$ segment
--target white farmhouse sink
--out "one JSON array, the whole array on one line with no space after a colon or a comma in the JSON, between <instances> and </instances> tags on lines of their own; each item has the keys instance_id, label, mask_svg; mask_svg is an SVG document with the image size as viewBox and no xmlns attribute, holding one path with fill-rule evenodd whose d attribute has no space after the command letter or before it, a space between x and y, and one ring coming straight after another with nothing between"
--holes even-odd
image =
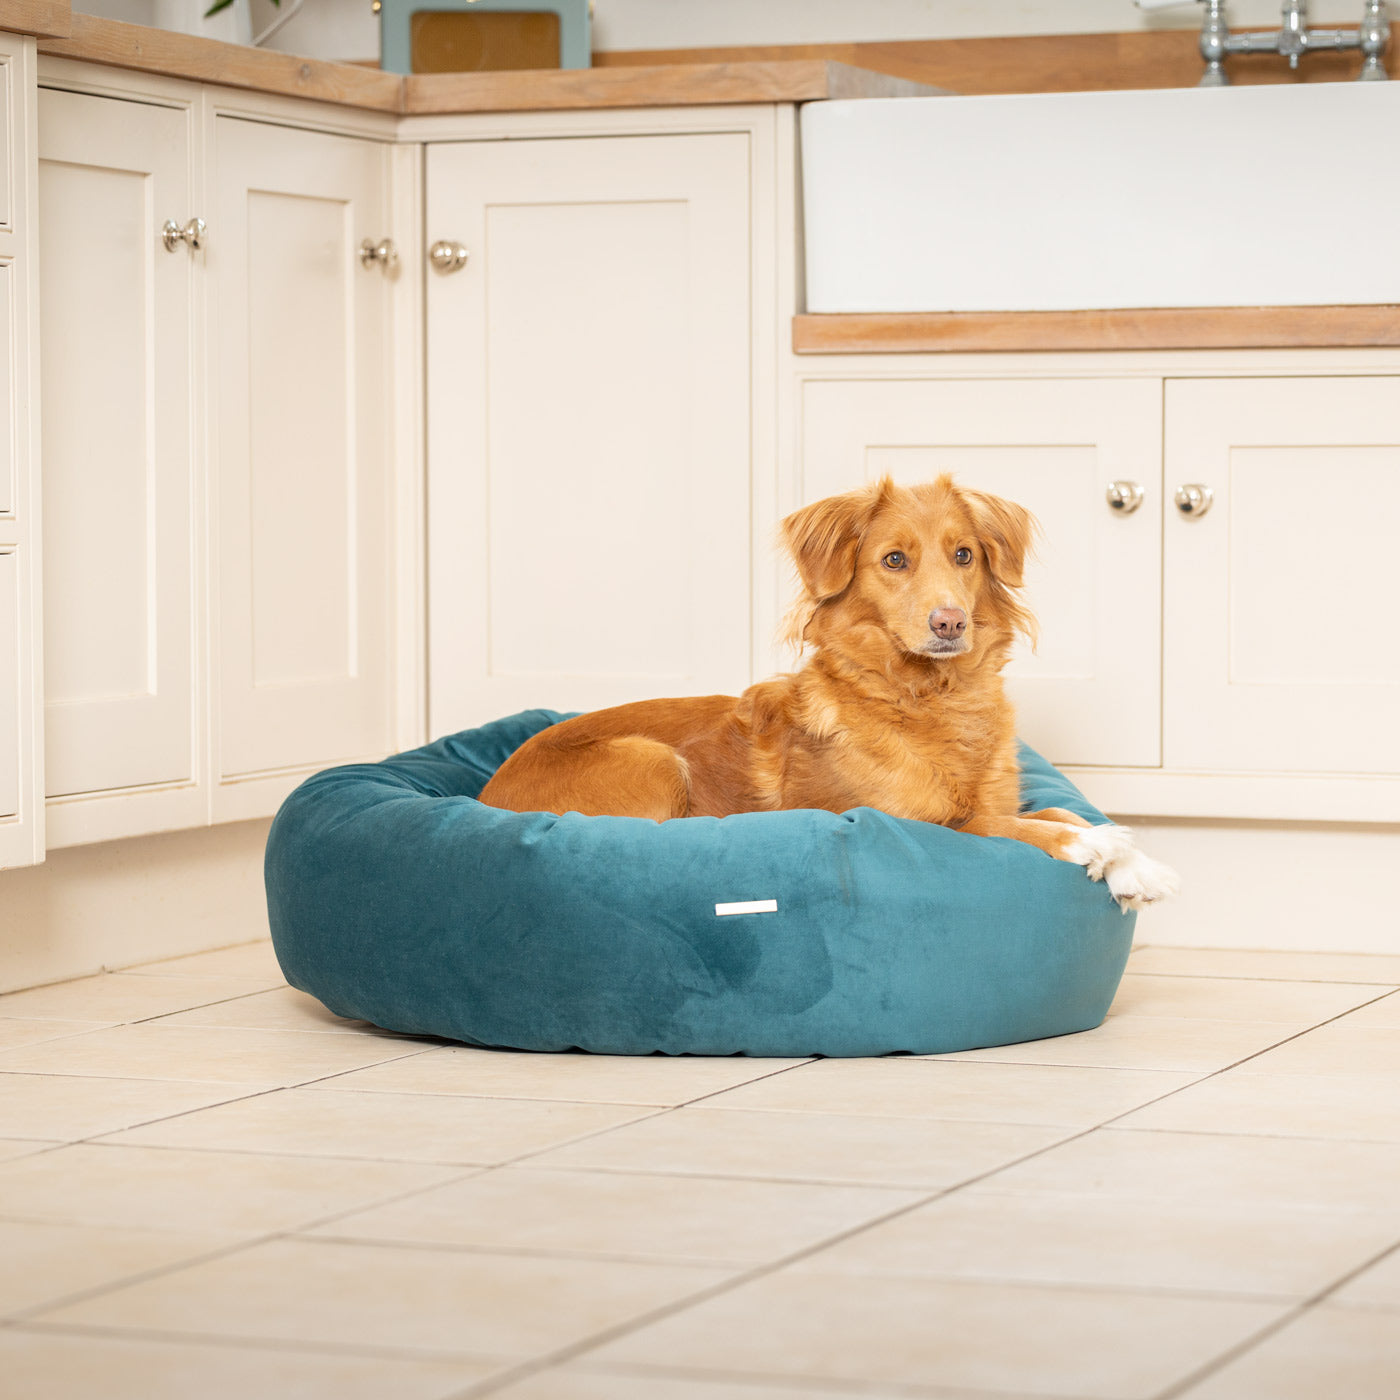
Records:
<instances>
[{"instance_id":1,"label":"white farmhouse sink","mask_svg":"<svg viewBox=\"0 0 1400 1400\"><path fill-rule=\"evenodd\" d=\"M1400 134L1400 82L820 102L801 110L808 310L814 312L950 311L1400 302L1400 262L1393 245L1400 222L1400 183L1388 166Z\"/></svg>"}]
</instances>

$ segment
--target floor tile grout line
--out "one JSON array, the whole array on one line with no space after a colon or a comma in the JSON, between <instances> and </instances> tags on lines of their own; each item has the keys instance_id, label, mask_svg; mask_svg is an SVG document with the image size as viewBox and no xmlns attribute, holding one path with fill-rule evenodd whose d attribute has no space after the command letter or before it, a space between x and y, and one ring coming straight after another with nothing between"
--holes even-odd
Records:
<instances>
[{"instance_id":1,"label":"floor tile grout line","mask_svg":"<svg viewBox=\"0 0 1400 1400\"><path fill-rule=\"evenodd\" d=\"M804 1376L797 1379L803 1387L816 1387L816 1392L833 1400L860 1400L861 1396L877 1396L879 1400L892 1396L907 1397L911 1400L969 1400L974 1393L977 1400L1091 1400L1086 1395L1063 1392L1036 1392L1033 1397L1023 1390L1008 1391L1001 1388L968 1390L967 1386L948 1386L937 1382L927 1383L903 1381ZM633 1362L581 1365L578 1372L589 1375L622 1374L642 1378L716 1380L723 1385L773 1386L792 1385L792 1378L777 1378L763 1373L734 1370L705 1370L694 1366ZM460 1400L455 1395L445 1400Z\"/></svg>"},{"instance_id":2,"label":"floor tile grout line","mask_svg":"<svg viewBox=\"0 0 1400 1400\"><path fill-rule=\"evenodd\" d=\"M1392 990L1387 989L1345 1010L1309 1023L1300 1029L1284 1035L1279 1039L1236 1060L1212 1070L1199 1071L1190 1069L1161 1069L1157 1067L1136 1067L1120 1066L1119 1068L1134 1068L1151 1072L1201 1074L1200 1082L1228 1072L1284 1045L1387 999ZM1063 1064L1057 1062L1004 1060L976 1060L960 1059L956 1051L944 1056L920 1057L934 1061L942 1059L950 1063L1005 1064L1026 1067L1065 1068L1103 1068L1098 1066ZM1260 1022L1240 1022L1262 1027L1281 1026L1288 1023ZM1160 1097L1169 1097L1195 1085L1186 1085L1170 1091ZM1188 1020L1213 1018L1174 1018ZM1140 1019L1170 1019L1145 1017ZM1062 1037L1050 1037L1052 1041ZM1148 1102L1153 1103L1159 1101L1155 1099ZM1093 1031L1078 1033L1089 1034Z\"/></svg>"},{"instance_id":3,"label":"floor tile grout line","mask_svg":"<svg viewBox=\"0 0 1400 1400\"><path fill-rule=\"evenodd\" d=\"M1388 1257L1400 1251L1400 1241L1397 1241L1315 1293L1302 1300L1280 1318L1262 1328L1218 1357L1212 1359L1187 1376L1159 1393L1153 1400L1176 1400L1203 1381L1253 1350L1312 1311L1338 1290Z\"/></svg>"},{"instance_id":4,"label":"floor tile grout line","mask_svg":"<svg viewBox=\"0 0 1400 1400\"><path fill-rule=\"evenodd\" d=\"M298 1224L262 1232L168 1264L154 1267L140 1273L53 1299L11 1315L11 1320L34 1320L42 1317L43 1313L82 1302L239 1253L255 1247L287 1239L297 1240L302 1232L319 1228L358 1211L395 1204L423 1191L453 1184L477 1174L480 1169L470 1168L448 1176L443 1180L380 1197L343 1210L337 1210ZM31 1221L40 1224L84 1224L79 1222Z\"/></svg>"},{"instance_id":5,"label":"floor tile grout line","mask_svg":"<svg viewBox=\"0 0 1400 1400\"><path fill-rule=\"evenodd\" d=\"M55 1142L33 1153L24 1154L19 1160L46 1155L66 1147L81 1146L122 1147L145 1147L151 1150L185 1150L218 1153L239 1150L215 1148L182 1148L160 1145L104 1142L103 1139L140 1127L150 1127L160 1123L165 1123L228 1104L246 1102L288 1089L307 1088L355 1073L360 1069L411 1059L438 1049L458 1047L434 1044L353 1070L346 1070L289 1085L274 1085L248 1094L236 1095L213 1104L182 1110L174 1114L164 1115L122 1128L100 1133L89 1134L63 1142ZM643 1113L620 1124L612 1124L581 1136L568 1138L501 1161L487 1164L429 1163L403 1163L409 1165L462 1167L468 1175L480 1175L527 1160L534 1156L585 1141L592 1137L672 1112L738 1086L726 1086L726 1089L713 1090L677 1105L638 1105L656 1109L651 1113ZM327 1158L323 1155L279 1153L255 1149L242 1152L249 1157L266 1156L278 1157L291 1156L311 1160L341 1160L399 1162L401 1159L355 1158ZM783 1066L744 1082L754 1082L800 1067L799 1064ZM531 1102L559 1102L592 1106L593 1101L579 1100L527 1100ZM157 1080L156 1083L217 1082L213 1081L169 1081ZM93 1079L98 1080L106 1076L70 1076L65 1077ZM308 1229L323 1222L318 1221L301 1228ZM460 1096L497 1098L502 1096ZM373 1203L379 1205L392 1203L385 1201ZM435 1185L448 1185L446 1181ZM810 1063L809 1059L799 1063ZM632 1105L618 1105L625 1108Z\"/></svg>"},{"instance_id":6,"label":"floor tile grout line","mask_svg":"<svg viewBox=\"0 0 1400 1400\"><path fill-rule=\"evenodd\" d=\"M1341 1020L1347 1016L1385 999L1390 993L1383 993L1344 1011L1316 1022L1263 1048L1227 1065L1205 1073L1192 1083L1169 1091L1135 1108L1113 1116L1097 1126L1101 1128L1109 1128L1123 1118L1233 1071L1255 1059L1272 1052L1321 1028ZM1135 1131L1151 1131L1139 1129Z\"/></svg>"},{"instance_id":7,"label":"floor tile grout line","mask_svg":"<svg viewBox=\"0 0 1400 1400\"><path fill-rule=\"evenodd\" d=\"M1129 1294L1137 1297L1273 1304L1290 1304L1303 1301L1299 1292L1179 1286L1116 1281L1094 1282L1064 1278L1040 1278L1003 1274L933 1274L921 1275L873 1269L841 1271L840 1277L853 1282L865 1277L908 1279L992 1288L1116 1296ZM480 1244L457 1244L386 1237L375 1238L318 1234L313 1236L293 1236L305 1242L330 1245L496 1257L529 1258L661 1267L741 1271L759 1267L760 1261L675 1255L645 1255L571 1249ZM844 1240L831 1237L806 1246L817 1253ZM911 1209L919 1209L943 1198L941 1194L912 1204ZM884 1225L893 1215L871 1220L870 1226ZM1397 1308L1376 1304L1376 1311L1395 1312ZM850 1229L858 1233L868 1227L865 1222ZM942 1194L951 1195L955 1187Z\"/></svg>"},{"instance_id":8,"label":"floor tile grout line","mask_svg":"<svg viewBox=\"0 0 1400 1400\"><path fill-rule=\"evenodd\" d=\"M1387 993L1400 990L1400 983L1391 977L1373 981L1345 977L1329 978L1272 976L1250 973L1158 971L1135 969L1129 964L1125 969L1123 976L1174 978L1190 980L1263 983L1271 986L1292 985L1313 987L1334 986L1371 986L1384 988ZM1318 956L1309 952L1299 956Z\"/></svg>"},{"instance_id":9,"label":"floor tile grout line","mask_svg":"<svg viewBox=\"0 0 1400 1400\"><path fill-rule=\"evenodd\" d=\"M103 1324L52 1322L41 1319L10 1319L2 1325L20 1331L55 1336L85 1336L121 1340L142 1340L178 1345L210 1346L228 1350L266 1350L288 1353L328 1356L355 1356L365 1359L454 1362L494 1366L508 1365L515 1359L481 1352L411 1347L378 1347L345 1342L325 1343L283 1337L221 1334L210 1332L182 1332L154 1327L123 1327Z\"/></svg>"},{"instance_id":10,"label":"floor tile grout line","mask_svg":"<svg viewBox=\"0 0 1400 1400\"><path fill-rule=\"evenodd\" d=\"M138 1146L134 1144L105 1143L101 1140L115 1134L174 1120L230 1104L245 1102L289 1089L306 1088L354 1071L341 1071L290 1084L276 1084L219 1100L214 1103L183 1109L171 1114L164 1114L119 1128L81 1135L56 1145L51 1151L59 1147L86 1146ZM165 1079L150 1079L142 1081L157 1084L209 1084L217 1086L220 1081ZM362 1068L372 1068L378 1065L409 1059L426 1052L420 1050L394 1056ZM53 1075L53 1077L78 1078L100 1083L105 1079L126 1078L118 1076L74 1075ZM303 1154L262 1153L274 1156ZM16 1073L34 1073L30 1071L12 1071Z\"/></svg>"},{"instance_id":11,"label":"floor tile grout line","mask_svg":"<svg viewBox=\"0 0 1400 1400\"><path fill-rule=\"evenodd\" d=\"M268 994L290 985L285 983L217 996L147 1016L123 1017L109 1021L101 1028L108 1029L120 1026L142 1024L248 998ZM41 1023L69 1019L90 1019L83 1017L34 1017L14 1016L4 1009L3 997L0 997L0 1019L29 1021ZM269 1029L256 1027L199 1027L199 1029ZM120 974L101 974L105 976L124 975Z\"/></svg>"},{"instance_id":12,"label":"floor tile grout line","mask_svg":"<svg viewBox=\"0 0 1400 1400\"><path fill-rule=\"evenodd\" d=\"M1209 971L1199 972L1148 970L1133 967L1131 961L1125 966L1124 975L1202 980L1238 981L1315 986L1344 985L1377 986L1392 991L1400 990L1400 979L1387 977L1376 981L1346 977L1325 978L1314 976L1291 977L1258 973ZM1331 954L1304 951L1296 955L1301 957L1334 956ZM1350 956L1387 958L1397 956L1392 954L1358 954ZM1250 950L1223 950L1237 952Z\"/></svg>"},{"instance_id":13,"label":"floor tile grout line","mask_svg":"<svg viewBox=\"0 0 1400 1400\"><path fill-rule=\"evenodd\" d=\"M197 976L201 973L146 974L135 972L137 968L152 966L162 962L179 961L189 958L204 957L238 948L244 948L265 943L271 945L271 939L268 935L187 954L178 954L116 968L102 966L95 971L66 977L0 992L0 998L21 992L49 988L98 977L113 975ZM243 976L237 973L205 973L204 976ZM283 976L279 967L277 975Z\"/></svg>"}]
</instances>

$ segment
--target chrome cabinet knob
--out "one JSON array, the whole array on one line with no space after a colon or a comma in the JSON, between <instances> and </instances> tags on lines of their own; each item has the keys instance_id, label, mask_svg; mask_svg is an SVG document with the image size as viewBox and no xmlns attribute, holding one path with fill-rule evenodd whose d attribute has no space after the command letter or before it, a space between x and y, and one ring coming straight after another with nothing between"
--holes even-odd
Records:
<instances>
[{"instance_id":1,"label":"chrome cabinet knob","mask_svg":"<svg viewBox=\"0 0 1400 1400\"><path fill-rule=\"evenodd\" d=\"M398 255L393 239L387 237L377 241L372 239L365 239L360 246L359 254L362 265L368 268L377 267L387 274L397 267Z\"/></svg>"},{"instance_id":2,"label":"chrome cabinet knob","mask_svg":"<svg viewBox=\"0 0 1400 1400\"><path fill-rule=\"evenodd\" d=\"M1189 518L1200 518L1208 512L1213 502L1213 490L1206 484L1187 484L1178 487L1174 494L1174 503L1181 514Z\"/></svg>"},{"instance_id":3,"label":"chrome cabinet knob","mask_svg":"<svg viewBox=\"0 0 1400 1400\"><path fill-rule=\"evenodd\" d=\"M1144 498L1144 491L1141 485L1134 481L1114 481L1109 484L1106 491L1106 499L1109 506L1117 513L1123 515L1130 515L1140 507Z\"/></svg>"},{"instance_id":4,"label":"chrome cabinet knob","mask_svg":"<svg viewBox=\"0 0 1400 1400\"><path fill-rule=\"evenodd\" d=\"M183 227L171 218L164 223L162 230L162 240L167 251L174 252L179 244L183 242L193 251L199 250L202 246L206 228L205 220L196 217L187 221Z\"/></svg>"},{"instance_id":5,"label":"chrome cabinet knob","mask_svg":"<svg viewBox=\"0 0 1400 1400\"><path fill-rule=\"evenodd\" d=\"M447 240L438 240L432 244L429 250L429 260L434 270L441 274L447 274L460 270L468 260L469 253L465 246L458 242Z\"/></svg>"}]
</instances>

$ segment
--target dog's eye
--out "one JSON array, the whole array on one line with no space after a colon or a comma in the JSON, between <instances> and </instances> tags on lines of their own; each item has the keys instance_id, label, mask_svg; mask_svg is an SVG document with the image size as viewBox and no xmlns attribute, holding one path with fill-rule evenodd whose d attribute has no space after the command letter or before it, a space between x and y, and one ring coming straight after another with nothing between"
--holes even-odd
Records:
<instances>
[{"instance_id":1,"label":"dog's eye","mask_svg":"<svg viewBox=\"0 0 1400 1400\"><path fill-rule=\"evenodd\" d=\"M959 547L956 551L954 556L956 562L960 565L967 565L971 563L973 558L972 551L966 547Z\"/></svg>"},{"instance_id":2,"label":"dog's eye","mask_svg":"<svg viewBox=\"0 0 1400 1400\"><path fill-rule=\"evenodd\" d=\"M902 551L891 551L883 557L882 562L885 567L892 570L901 570L907 567L907 557Z\"/></svg>"}]
</instances>

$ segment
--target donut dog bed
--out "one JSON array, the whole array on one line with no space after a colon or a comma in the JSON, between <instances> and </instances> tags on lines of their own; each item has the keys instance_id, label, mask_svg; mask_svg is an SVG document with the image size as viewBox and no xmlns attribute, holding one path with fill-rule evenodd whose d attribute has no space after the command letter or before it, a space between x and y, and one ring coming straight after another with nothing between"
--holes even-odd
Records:
<instances>
[{"instance_id":1,"label":"donut dog bed","mask_svg":"<svg viewBox=\"0 0 1400 1400\"><path fill-rule=\"evenodd\" d=\"M1107 1013L1129 952L1135 919L1082 869L1012 840L974 836L861 807L842 813L800 810L668 821L503 811L474 800L493 772L528 737L565 716L534 709L381 761L335 768L309 778L287 798L269 834L265 872L272 937L286 979L342 1016L480 1046L534 1050L800 1057L946 1052L1065 1034L1097 1026ZM1024 744L1020 752L1023 810L1060 806L1098 822L1106 820L1062 774Z\"/></svg>"}]
</instances>

